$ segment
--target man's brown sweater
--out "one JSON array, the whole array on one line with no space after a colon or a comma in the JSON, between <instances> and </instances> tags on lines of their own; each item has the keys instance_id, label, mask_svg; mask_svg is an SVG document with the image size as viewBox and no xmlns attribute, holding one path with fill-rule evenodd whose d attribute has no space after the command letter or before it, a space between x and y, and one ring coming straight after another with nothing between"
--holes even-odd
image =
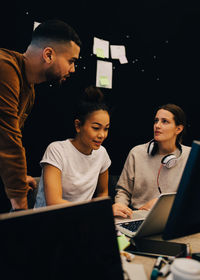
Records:
<instances>
[{"instance_id":1,"label":"man's brown sweater","mask_svg":"<svg viewBox=\"0 0 200 280\"><path fill-rule=\"evenodd\" d=\"M27 195L28 187L26 180L27 170L25 150L22 144L22 136L21 129L23 126L24 122L31 110L34 103L35 95L34 86L28 84L25 73L25 67L23 54L5 49L0 49L0 177L2 178L8 198L20 197L24 197Z\"/></svg>"}]
</instances>

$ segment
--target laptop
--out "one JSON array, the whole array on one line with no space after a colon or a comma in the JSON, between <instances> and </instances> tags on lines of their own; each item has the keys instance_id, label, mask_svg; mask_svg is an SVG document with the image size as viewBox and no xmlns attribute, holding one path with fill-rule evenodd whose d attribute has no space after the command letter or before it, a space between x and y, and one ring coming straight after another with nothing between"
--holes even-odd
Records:
<instances>
[{"instance_id":1,"label":"laptop","mask_svg":"<svg viewBox=\"0 0 200 280\"><path fill-rule=\"evenodd\" d=\"M138 210L133 212L133 218L127 219L120 218L120 219L116 218L115 223L116 229L127 236L133 238L137 238L149 236L162 233L164 229L173 203L175 198L176 192L172 192L174 193L169 193L161 194L156 202L150 211L142 210Z\"/></svg>"},{"instance_id":2,"label":"laptop","mask_svg":"<svg viewBox=\"0 0 200 280\"><path fill-rule=\"evenodd\" d=\"M50 280L61 279L71 279L75 280L82 279L97 279L95 280L110 279L123 280L123 273L120 255L117 240L111 200L110 198L97 198L91 201L64 204L4 214L0 215L0 253L1 275L5 275L5 279L9 280L18 279L46 279Z\"/></svg>"}]
</instances>

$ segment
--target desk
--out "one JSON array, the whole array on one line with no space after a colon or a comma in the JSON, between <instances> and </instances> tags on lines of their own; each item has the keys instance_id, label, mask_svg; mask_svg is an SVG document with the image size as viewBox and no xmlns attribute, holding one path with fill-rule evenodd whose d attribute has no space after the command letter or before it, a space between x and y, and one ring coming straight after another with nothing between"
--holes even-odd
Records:
<instances>
[{"instance_id":1,"label":"desk","mask_svg":"<svg viewBox=\"0 0 200 280\"><path fill-rule=\"evenodd\" d=\"M167 240L171 242L185 243L189 243L191 247L192 253L199 252L200 252L200 233L196 233L198 234L195 234L179 238L171 240ZM147 279L150 279L151 274L153 266L155 262L156 258L150 257L146 257L137 255L136 254L133 262L139 264L143 264L145 272L147 276ZM153 239L160 239L161 241L161 237L159 236L150 237ZM158 280L162 280L166 278L160 277L159 276Z\"/></svg>"}]
</instances>

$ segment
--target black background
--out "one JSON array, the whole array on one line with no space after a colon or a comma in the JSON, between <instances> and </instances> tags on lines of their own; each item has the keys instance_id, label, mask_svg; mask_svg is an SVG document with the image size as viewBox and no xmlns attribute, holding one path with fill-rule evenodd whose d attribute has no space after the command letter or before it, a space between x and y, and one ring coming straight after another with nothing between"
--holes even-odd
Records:
<instances>
[{"instance_id":1,"label":"black background","mask_svg":"<svg viewBox=\"0 0 200 280\"><path fill-rule=\"evenodd\" d=\"M199 1L139 0L115 2L110 1L88 2L90 1L72 2L59 0L52 2L48 1L27 1L27 3L12 3L1 5L0 18L0 46L21 52L25 51L30 41L34 21L41 22L45 20L55 18L63 20L70 24L78 33L83 44L80 55L80 59L75 73L60 87L51 87L46 84L37 85L35 105L25 124L23 132L23 142L26 149L28 168L28 173L33 176L40 176L41 169L39 163L48 144L53 141L62 140L73 136L74 129L72 116L74 104L85 88L91 84L96 85L96 69L97 57L92 52L94 36L101 39L108 40L111 45L125 45L128 64L120 64L118 60L104 59L113 63L113 89L102 89L108 104L112 109L111 127L109 135L104 144L112 160L110 170L111 174L119 174L129 151L133 146L149 141L153 136L153 125L154 111L157 106L167 103L174 103L182 107L187 116L188 122L187 136L184 143L190 146L194 139L198 141L200 137L199 122L199 114L200 106L199 95L200 87L199 83L200 21L200 8Z\"/></svg>"}]
</instances>

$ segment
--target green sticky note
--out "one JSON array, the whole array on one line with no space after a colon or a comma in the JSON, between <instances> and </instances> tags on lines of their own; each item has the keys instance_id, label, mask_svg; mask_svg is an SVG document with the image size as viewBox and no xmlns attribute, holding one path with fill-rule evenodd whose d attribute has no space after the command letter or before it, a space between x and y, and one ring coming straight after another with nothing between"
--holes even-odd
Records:
<instances>
[{"instance_id":1,"label":"green sticky note","mask_svg":"<svg viewBox=\"0 0 200 280\"><path fill-rule=\"evenodd\" d=\"M96 56L101 58L105 58L104 51L103 49L99 48L97 48L96 51Z\"/></svg>"},{"instance_id":2,"label":"green sticky note","mask_svg":"<svg viewBox=\"0 0 200 280\"><path fill-rule=\"evenodd\" d=\"M99 80L100 78L100 84L103 86L108 86L109 85L109 81L107 76L100 76Z\"/></svg>"},{"instance_id":3,"label":"green sticky note","mask_svg":"<svg viewBox=\"0 0 200 280\"><path fill-rule=\"evenodd\" d=\"M130 245L130 243L124 234L121 235L117 237L117 239L120 252L121 251L122 251Z\"/></svg>"}]
</instances>

